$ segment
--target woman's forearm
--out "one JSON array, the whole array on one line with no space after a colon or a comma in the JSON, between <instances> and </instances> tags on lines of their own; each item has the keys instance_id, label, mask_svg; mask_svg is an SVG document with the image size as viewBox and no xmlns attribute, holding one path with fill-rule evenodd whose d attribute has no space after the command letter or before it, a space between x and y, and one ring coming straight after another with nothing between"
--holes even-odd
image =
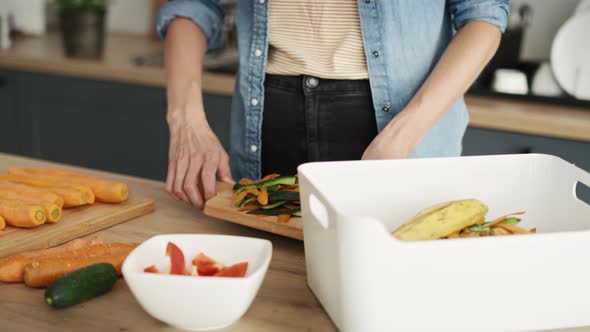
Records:
<instances>
[{"instance_id":1,"label":"woman's forearm","mask_svg":"<svg viewBox=\"0 0 590 332\"><path fill-rule=\"evenodd\" d=\"M402 113L407 113L402 117L415 132L424 135L460 96L464 94L493 56L498 48L501 38L501 31L495 26L483 21L471 21L459 30L443 54L433 70L416 94L411 100ZM422 138L418 136L418 141Z\"/></svg>"},{"instance_id":2,"label":"woman's forearm","mask_svg":"<svg viewBox=\"0 0 590 332\"><path fill-rule=\"evenodd\" d=\"M203 208L205 202L216 194L216 177L227 182L233 182L229 163L229 158L218 138L208 125L203 107L202 90L202 78L203 62L207 47L206 37L199 27L191 20L178 18L169 24L166 36L165 59L167 82L168 111L167 118L170 134L169 163L166 184L166 190L176 198L192 204L199 208Z\"/></svg>"},{"instance_id":3,"label":"woman's forearm","mask_svg":"<svg viewBox=\"0 0 590 332\"><path fill-rule=\"evenodd\" d=\"M165 42L165 63L167 86L168 112L167 116L169 125L187 120L196 121L196 123L205 124L206 122L202 104L202 68L207 45L206 37L199 27L189 19L177 18L169 24Z\"/></svg>"},{"instance_id":4,"label":"woman's forearm","mask_svg":"<svg viewBox=\"0 0 590 332\"><path fill-rule=\"evenodd\" d=\"M362 159L395 159L409 157L426 134L460 96L464 94L497 50L501 37L501 33L495 25L478 21L472 21L464 26L455 36L445 51L429 76L405 108L394 117L385 128L371 143L364 152Z\"/></svg>"}]
</instances>

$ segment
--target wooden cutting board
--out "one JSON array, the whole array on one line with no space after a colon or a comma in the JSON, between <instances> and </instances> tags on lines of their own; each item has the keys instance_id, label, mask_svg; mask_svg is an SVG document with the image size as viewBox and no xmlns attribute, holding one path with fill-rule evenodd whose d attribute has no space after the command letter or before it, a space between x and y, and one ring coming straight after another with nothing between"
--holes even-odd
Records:
<instances>
[{"instance_id":1,"label":"wooden cutting board","mask_svg":"<svg viewBox=\"0 0 590 332\"><path fill-rule=\"evenodd\" d=\"M204 213L209 216L246 226L299 240L303 240L303 228L301 218L297 217L292 217L288 223L278 223L276 216L270 216L260 217L247 214L243 211L239 211L235 206L232 206L232 186L226 183L217 183L217 195L205 204Z\"/></svg>"},{"instance_id":2,"label":"wooden cutting board","mask_svg":"<svg viewBox=\"0 0 590 332\"><path fill-rule=\"evenodd\" d=\"M136 197L131 193L127 201L119 204L106 204L98 203L73 209L63 209L62 217L58 223L48 223L32 229L24 229L7 226L0 235L0 257L25 251L48 248L76 239L151 212L155 209L155 204L153 200L144 198Z\"/></svg>"}]
</instances>

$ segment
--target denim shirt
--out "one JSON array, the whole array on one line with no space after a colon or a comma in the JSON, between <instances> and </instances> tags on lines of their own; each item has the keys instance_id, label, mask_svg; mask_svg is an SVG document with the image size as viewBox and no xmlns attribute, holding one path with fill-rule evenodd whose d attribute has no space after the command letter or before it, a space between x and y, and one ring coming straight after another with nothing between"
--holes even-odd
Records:
<instances>
[{"instance_id":1,"label":"denim shirt","mask_svg":"<svg viewBox=\"0 0 590 332\"><path fill-rule=\"evenodd\" d=\"M501 32L505 31L509 13L509 0L357 0L363 40L378 130L382 130L394 116L406 106L425 80L452 39L454 30L458 30L469 21L476 20L488 22L498 27ZM264 104L264 87L265 69L268 52L268 22L269 0L237 0L236 24L238 33L239 65L230 119L230 145L229 152L233 177L237 179L244 177L261 178L261 132ZM177 16L193 20L206 35L208 53L223 46L222 27L223 13L218 0L171 0L159 9L156 20L156 30L161 37L165 37L168 24ZM415 158L457 156L461 155L463 135L468 124L468 113L462 96L448 110L428 132L410 156Z\"/></svg>"}]
</instances>

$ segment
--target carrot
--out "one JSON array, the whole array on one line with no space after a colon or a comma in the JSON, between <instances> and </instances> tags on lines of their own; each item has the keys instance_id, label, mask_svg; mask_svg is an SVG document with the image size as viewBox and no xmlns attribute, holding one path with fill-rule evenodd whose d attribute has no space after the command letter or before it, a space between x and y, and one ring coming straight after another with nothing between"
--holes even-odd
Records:
<instances>
[{"instance_id":1,"label":"carrot","mask_svg":"<svg viewBox=\"0 0 590 332\"><path fill-rule=\"evenodd\" d=\"M52 254L39 256L32 260L41 262L48 259L66 259L70 258L75 259L81 259L91 257L101 256L120 253L133 250L138 245L134 243L99 243L95 244L88 244L79 248L58 252Z\"/></svg>"},{"instance_id":2,"label":"carrot","mask_svg":"<svg viewBox=\"0 0 590 332\"><path fill-rule=\"evenodd\" d=\"M68 189L73 192L77 192L82 195L82 200L84 204L93 204L95 201L95 196L91 188L85 185L81 185L67 184L62 181L49 179L36 176L32 176L24 174L26 175L20 174L19 175L13 174L6 174L0 175L0 179L2 179L23 184L26 184L38 187L47 188L57 193L56 191L57 190L63 191ZM65 194L58 193L63 196ZM63 200L67 200L65 196Z\"/></svg>"},{"instance_id":3,"label":"carrot","mask_svg":"<svg viewBox=\"0 0 590 332\"><path fill-rule=\"evenodd\" d=\"M245 192L249 193L255 196L257 196L261 193L260 192L258 189L252 188L250 189L245 190Z\"/></svg>"},{"instance_id":4,"label":"carrot","mask_svg":"<svg viewBox=\"0 0 590 332\"><path fill-rule=\"evenodd\" d=\"M0 180L4 180L19 184L23 184L34 187L40 189L47 190L53 193L62 197L63 201L63 208L74 207L79 206L87 204L87 199L84 194L80 191L76 189L71 187L57 186L52 186L45 182L36 180L30 181L26 179L20 179L12 175L0 175Z\"/></svg>"},{"instance_id":5,"label":"carrot","mask_svg":"<svg viewBox=\"0 0 590 332\"><path fill-rule=\"evenodd\" d=\"M40 205L44 208L48 222L56 222L60 220L61 216L62 209L57 205L49 201L47 201L37 198L14 192L0 191L0 199L21 201L25 203L32 204Z\"/></svg>"},{"instance_id":6,"label":"carrot","mask_svg":"<svg viewBox=\"0 0 590 332\"><path fill-rule=\"evenodd\" d=\"M280 223L287 223L290 219L290 215L288 214L280 214L282 215L278 215L277 220Z\"/></svg>"},{"instance_id":7,"label":"carrot","mask_svg":"<svg viewBox=\"0 0 590 332\"><path fill-rule=\"evenodd\" d=\"M16 227L29 228L36 227L46 222L46 217L45 210L39 205L28 204L18 201L4 200L0 200L0 214L8 225Z\"/></svg>"},{"instance_id":8,"label":"carrot","mask_svg":"<svg viewBox=\"0 0 590 332\"><path fill-rule=\"evenodd\" d=\"M515 215L521 215L527 213L524 211L521 211L517 212L505 215L500 217L496 219L491 222L490 227L494 226L500 223L509 217Z\"/></svg>"},{"instance_id":9,"label":"carrot","mask_svg":"<svg viewBox=\"0 0 590 332\"><path fill-rule=\"evenodd\" d=\"M263 187L260 189L260 193L257 197L257 201L262 205L267 205L268 203L268 194L267 187Z\"/></svg>"},{"instance_id":10,"label":"carrot","mask_svg":"<svg viewBox=\"0 0 590 332\"><path fill-rule=\"evenodd\" d=\"M27 286L36 288L45 287L54 281L69 273L87 266L98 263L111 263L116 269L120 276L121 272L121 266L128 255L135 247L128 244L126 247L122 247L100 255L90 256L49 258L40 260L36 260L31 263L26 265L24 269L24 281Z\"/></svg>"},{"instance_id":11,"label":"carrot","mask_svg":"<svg viewBox=\"0 0 590 332\"><path fill-rule=\"evenodd\" d=\"M272 173L274 174L269 174L260 179L261 180L255 181L258 182L256 183L265 181L270 180L276 178L280 176L280 174Z\"/></svg>"},{"instance_id":12,"label":"carrot","mask_svg":"<svg viewBox=\"0 0 590 332\"><path fill-rule=\"evenodd\" d=\"M243 178L239 180L239 184L244 185L252 184L253 182L253 181L247 178Z\"/></svg>"},{"instance_id":13,"label":"carrot","mask_svg":"<svg viewBox=\"0 0 590 332\"><path fill-rule=\"evenodd\" d=\"M53 255L59 255L69 251L73 251L88 246L102 243L102 238L96 236L88 239L86 238L76 239L56 247L26 252L5 257L0 259L0 282L22 282L24 274L24 267L35 260L52 256Z\"/></svg>"},{"instance_id":14,"label":"carrot","mask_svg":"<svg viewBox=\"0 0 590 332\"><path fill-rule=\"evenodd\" d=\"M460 231L457 231L447 236L447 238L458 238L459 236Z\"/></svg>"},{"instance_id":15,"label":"carrot","mask_svg":"<svg viewBox=\"0 0 590 332\"><path fill-rule=\"evenodd\" d=\"M75 185L82 185L90 187L94 194L97 201L105 203L120 203L125 201L128 199L129 191L128 187L125 183L106 180L96 177L79 173L63 171L64 170L52 169L34 168L20 169L10 168L8 172L16 174L18 173L38 176L56 181L62 181L65 183Z\"/></svg>"},{"instance_id":16,"label":"carrot","mask_svg":"<svg viewBox=\"0 0 590 332\"><path fill-rule=\"evenodd\" d=\"M244 191L243 191L236 195L236 196L233 201L234 206L235 205L237 204L245 198L248 194L248 192Z\"/></svg>"},{"instance_id":17,"label":"carrot","mask_svg":"<svg viewBox=\"0 0 590 332\"><path fill-rule=\"evenodd\" d=\"M299 186L297 185L293 185L295 186L289 186L282 189L281 189L282 191L299 192Z\"/></svg>"},{"instance_id":18,"label":"carrot","mask_svg":"<svg viewBox=\"0 0 590 332\"><path fill-rule=\"evenodd\" d=\"M508 231L513 233L524 234L531 234L531 232L518 226L500 223L498 224L494 226L496 226L504 229Z\"/></svg>"},{"instance_id":19,"label":"carrot","mask_svg":"<svg viewBox=\"0 0 590 332\"><path fill-rule=\"evenodd\" d=\"M248 205L244 206L245 207L239 209L239 211L251 211L255 210L259 208L259 206L255 205Z\"/></svg>"},{"instance_id":20,"label":"carrot","mask_svg":"<svg viewBox=\"0 0 590 332\"><path fill-rule=\"evenodd\" d=\"M63 198L60 196L48 190L22 184L19 184L2 180L0 180L0 191L4 192L17 193L41 199L47 201L51 202L57 205L61 208L64 204Z\"/></svg>"},{"instance_id":21,"label":"carrot","mask_svg":"<svg viewBox=\"0 0 590 332\"><path fill-rule=\"evenodd\" d=\"M58 246L29 252L22 253L27 257L36 258L45 257L62 253L81 249L87 247L104 243L102 238L99 236L91 236L93 237L75 239Z\"/></svg>"},{"instance_id":22,"label":"carrot","mask_svg":"<svg viewBox=\"0 0 590 332\"><path fill-rule=\"evenodd\" d=\"M494 227L493 229L492 227L492 235L497 236L511 235L512 233L502 228L498 227Z\"/></svg>"},{"instance_id":23,"label":"carrot","mask_svg":"<svg viewBox=\"0 0 590 332\"><path fill-rule=\"evenodd\" d=\"M462 232L458 234L459 238L477 237L481 236L480 235L479 233L475 232Z\"/></svg>"}]
</instances>

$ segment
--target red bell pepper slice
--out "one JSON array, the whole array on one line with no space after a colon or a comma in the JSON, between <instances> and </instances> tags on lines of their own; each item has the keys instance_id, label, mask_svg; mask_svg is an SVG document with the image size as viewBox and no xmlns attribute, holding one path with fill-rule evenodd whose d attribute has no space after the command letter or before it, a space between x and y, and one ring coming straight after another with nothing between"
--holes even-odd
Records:
<instances>
[{"instance_id":1,"label":"red bell pepper slice","mask_svg":"<svg viewBox=\"0 0 590 332\"><path fill-rule=\"evenodd\" d=\"M246 273L248 266L248 262L243 262L224 268L215 274L214 276L219 277L244 277Z\"/></svg>"},{"instance_id":2,"label":"red bell pepper slice","mask_svg":"<svg viewBox=\"0 0 590 332\"><path fill-rule=\"evenodd\" d=\"M144 272L149 273L159 273L159 272L155 265L152 265L144 269Z\"/></svg>"},{"instance_id":3,"label":"red bell pepper slice","mask_svg":"<svg viewBox=\"0 0 590 332\"><path fill-rule=\"evenodd\" d=\"M170 257L171 261L171 269L170 274L177 275L186 275L185 266L185 260L184 255L180 249L173 243L169 242L166 249L166 255Z\"/></svg>"},{"instance_id":4,"label":"red bell pepper slice","mask_svg":"<svg viewBox=\"0 0 590 332\"><path fill-rule=\"evenodd\" d=\"M197 268L198 275L203 276L213 276L223 268L223 265L217 262L203 253L201 253L194 258L192 262Z\"/></svg>"}]
</instances>

